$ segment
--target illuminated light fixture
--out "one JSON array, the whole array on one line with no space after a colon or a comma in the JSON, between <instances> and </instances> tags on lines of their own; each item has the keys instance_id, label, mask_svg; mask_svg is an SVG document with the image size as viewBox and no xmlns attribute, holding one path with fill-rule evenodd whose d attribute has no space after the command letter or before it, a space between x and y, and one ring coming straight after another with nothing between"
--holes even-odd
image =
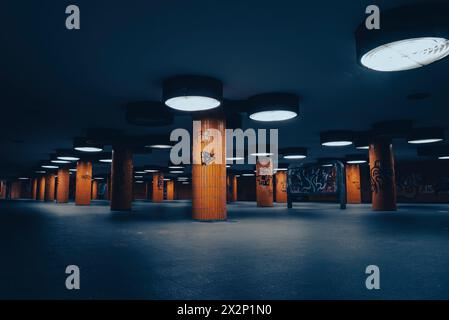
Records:
<instances>
[{"instance_id":1,"label":"illuminated light fixture","mask_svg":"<svg viewBox=\"0 0 449 320\"><path fill-rule=\"evenodd\" d=\"M145 171L135 171L136 174L144 174L147 172Z\"/></svg>"},{"instance_id":2,"label":"illuminated light fixture","mask_svg":"<svg viewBox=\"0 0 449 320\"><path fill-rule=\"evenodd\" d=\"M139 179L143 178L145 176L134 176L134 178Z\"/></svg>"},{"instance_id":3,"label":"illuminated light fixture","mask_svg":"<svg viewBox=\"0 0 449 320\"><path fill-rule=\"evenodd\" d=\"M299 98L296 94L282 93L268 93L264 94L261 94L250 97L248 101L248 110L249 118L256 121L267 122L285 121L297 117L299 113Z\"/></svg>"},{"instance_id":4,"label":"illuminated light fixture","mask_svg":"<svg viewBox=\"0 0 449 320\"><path fill-rule=\"evenodd\" d=\"M40 167L48 169L58 169L59 167L60 166L52 165L43 165Z\"/></svg>"},{"instance_id":5,"label":"illuminated light fixture","mask_svg":"<svg viewBox=\"0 0 449 320\"><path fill-rule=\"evenodd\" d=\"M221 105L223 98L223 88L222 83L218 80L213 78L200 76L191 76L189 75L170 78L165 81L163 87L163 100L167 106L173 109L183 111L201 111L213 109L218 107Z\"/></svg>"},{"instance_id":6,"label":"illuminated light fixture","mask_svg":"<svg viewBox=\"0 0 449 320\"><path fill-rule=\"evenodd\" d=\"M102 177L95 177L94 180L104 180L104 178Z\"/></svg>"},{"instance_id":7,"label":"illuminated light fixture","mask_svg":"<svg viewBox=\"0 0 449 320\"><path fill-rule=\"evenodd\" d=\"M254 176L256 175L254 173L245 173L241 175L247 177Z\"/></svg>"},{"instance_id":8,"label":"illuminated light fixture","mask_svg":"<svg viewBox=\"0 0 449 320\"><path fill-rule=\"evenodd\" d=\"M77 161L81 158L78 157L64 156L63 156L58 156L57 159L65 161Z\"/></svg>"},{"instance_id":9,"label":"illuminated light fixture","mask_svg":"<svg viewBox=\"0 0 449 320\"><path fill-rule=\"evenodd\" d=\"M40 174L45 174L46 172L47 171L40 170L36 170L35 173Z\"/></svg>"},{"instance_id":10,"label":"illuminated light fixture","mask_svg":"<svg viewBox=\"0 0 449 320\"><path fill-rule=\"evenodd\" d=\"M244 157L226 157L226 161L237 161L244 160Z\"/></svg>"},{"instance_id":11,"label":"illuminated light fixture","mask_svg":"<svg viewBox=\"0 0 449 320\"><path fill-rule=\"evenodd\" d=\"M76 168L71 168L73 169L69 169L69 171L74 172L78 171L77 170Z\"/></svg>"},{"instance_id":12,"label":"illuminated light fixture","mask_svg":"<svg viewBox=\"0 0 449 320\"><path fill-rule=\"evenodd\" d=\"M356 40L357 58L362 66L376 71L387 72L408 70L422 67L442 59L449 55L449 26L447 19L448 6L443 4L422 3L422 4L399 7L382 12L381 25L380 29L374 30L369 30L363 21L356 32Z\"/></svg>"},{"instance_id":13,"label":"illuminated light fixture","mask_svg":"<svg viewBox=\"0 0 449 320\"><path fill-rule=\"evenodd\" d=\"M425 144L438 142L443 141L444 137L444 130L437 128L419 128L414 130L413 130L411 134L408 135L407 139L408 143L413 144Z\"/></svg>"},{"instance_id":14,"label":"illuminated light fixture","mask_svg":"<svg viewBox=\"0 0 449 320\"><path fill-rule=\"evenodd\" d=\"M169 173L174 174L182 174L183 172L184 171L175 170L173 171L169 171Z\"/></svg>"},{"instance_id":15,"label":"illuminated light fixture","mask_svg":"<svg viewBox=\"0 0 449 320\"><path fill-rule=\"evenodd\" d=\"M57 159L55 160L51 160L50 162L58 164L66 164L71 162L67 160L63 160Z\"/></svg>"},{"instance_id":16,"label":"illuminated light fixture","mask_svg":"<svg viewBox=\"0 0 449 320\"><path fill-rule=\"evenodd\" d=\"M154 169L145 169L144 172L149 173L155 173L159 171L160 170Z\"/></svg>"},{"instance_id":17,"label":"illuminated light fixture","mask_svg":"<svg viewBox=\"0 0 449 320\"><path fill-rule=\"evenodd\" d=\"M363 150L368 150L369 149L369 145L365 145L363 146L356 146L356 149Z\"/></svg>"},{"instance_id":18,"label":"illuminated light fixture","mask_svg":"<svg viewBox=\"0 0 449 320\"><path fill-rule=\"evenodd\" d=\"M20 177L17 179L22 180L29 180L29 178L25 177Z\"/></svg>"},{"instance_id":19,"label":"illuminated light fixture","mask_svg":"<svg viewBox=\"0 0 449 320\"><path fill-rule=\"evenodd\" d=\"M184 182L181 183L185 185L189 184L189 182L188 181L184 181Z\"/></svg>"},{"instance_id":20,"label":"illuminated light fixture","mask_svg":"<svg viewBox=\"0 0 449 320\"><path fill-rule=\"evenodd\" d=\"M353 135L355 140L354 141L354 145L356 149L361 150L368 150L372 139L372 132L368 131L363 131L359 132L354 132Z\"/></svg>"},{"instance_id":21,"label":"illuminated light fixture","mask_svg":"<svg viewBox=\"0 0 449 320\"><path fill-rule=\"evenodd\" d=\"M349 164L362 164L367 162L367 160L366 156L358 154L352 154L354 155L350 155L346 156L346 163Z\"/></svg>"},{"instance_id":22,"label":"illuminated light fixture","mask_svg":"<svg viewBox=\"0 0 449 320\"><path fill-rule=\"evenodd\" d=\"M75 138L74 143L74 149L81 152L100 152L104 149L103 148L102 146L89 140L90 139L82 138Z\"/></svg>"},{"instance_id":23,"label":"illuminated light fixture","mask_svg":"<svg viewBox=\"0 0 449 320\"><path fill-rule=\"evenodd\" d=\"M323 164L322 167L331 167L335 165L332 164Z\"/></svg>"},{"instance_id":24,"label":"illuminated light fixture","mask_svg":"<svg viewBox=\"0 0 449 320\"><path fill-rule=\"evenodd\" d=\"M135 181L135 183L142 184L140 183L144 183L144 181Z\"/></svg>"},{"instance_id":25,"label":"illuminated light fixture","mask_svg":"<svg viewBox=\"0 0 449 320\"><path fill-rule=\"evenodd\" d=\"M305 148L296 147L292 147L290 148L283 148L279 150L279 152L283 157L284 159L291 160L298 160L303 159L307 157L307 149Z\"/></svg>"},{"instance_id":26,"label":"illuminated light fixture","mask_svg":"<svg viewBox=\"0 0 449 320\"><path fill-rule=\"evenodd\" d=\"M236 178L240 177L240 175L235 175Z\"/></svg>"},{"instance_id":27,"label":"illuminated light fixture","mask_svg":"<svg viewBox=\"0 0 449 320\"><path fill-rule=\"evenodd\" d=\"M449 155L447 156L439 156L438 159L441 160L449 160Z\"/></svg>"},{"instance_id":28,"label":"illuminated light fixture","mask_svg":"<svg viewBox=\"0 0 449 320\"><path fill-rule=\"evenodd\" d=\"M182 166L170 166L167 168L172 169L184 169L184 167Z\"/></svg>"},{"instance_id":29,"label":"illuminated light fixture","mask_svg":"<svg viewBox=\"0 0 449 320\"><path fill-rule=\"evenodd\" d=\"M232 166L230 165L226 165L226 168L230 168Z\"/></svg>"},{"instance_id":30,"label":"illuminated light fixture","mask_svg":"<svg viewBox=\"0 0 449 320\"><path fill-rule=\"evenodd\" d=\"M350 131L338 130L333 130L335 131L331 131L321 132L320 137L321 145L331 147L341 147L350 145L353 143L352 138L352 132Z\"/></svg>"},{"instance_id":31,"label":"illuminated light fixture","mask_svg":"<svg viewBox=\"0 0 449 320\"><path fill-rule=\"evenodd\" d=\"M112 159L100 159L99 162L108 163L112 163Z\"/></svg>"},{"instance_id":32,"label":"illuminated light fixture","mask_svg":"<svg viewBox=\"0 0 449 320\"><path fill-rule=\"evenodd\" d=\"M163 181L170 181L172 180L168 178L164 178Z\"/></svg>"},{"instance_id":33,"label":"illuminated light fixture","mask_svg":"<svg viewBox=\"0 0 449 320\"><path fill-rule=\"evenodd\" d=\"M148 148L163 149L169 149L173 147L171 145L161 144L154 144L152 145L148 145L144 147Z\"/></svg>"}]
</instances>

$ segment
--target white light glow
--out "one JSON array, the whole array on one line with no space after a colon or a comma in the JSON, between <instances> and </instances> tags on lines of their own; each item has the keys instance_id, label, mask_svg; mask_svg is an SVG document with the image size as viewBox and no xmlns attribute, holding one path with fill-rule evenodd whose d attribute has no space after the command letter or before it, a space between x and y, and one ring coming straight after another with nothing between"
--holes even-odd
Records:
<instances>
[{"instance_id":1,"label":"white light glow","mask_svg":"<svg viewBox=\"0 0 449 320\"><path fill-rule=\"evenodd\" d=\"M269 111L264 111L256 112L250 115L250 119L257 121L267 122L282 121L288 120L296 117L297 113L292 111L280 110L271 110Z\"/></svg>"},{"instance_id":2,"label":"white light glow","mask_svg":"<svg viewBox=\"0 0 449 320\"><path fill-rule=\"evenodd\" d=\"M144 181L135 181L135 183L142 184L140 183L144 183Z\"/></svg>"},{"instance_id":3,"label":"white light glow","mask_svg":"<svg viewBox=\"0 0 449 320\"><path fill-rule=\"evenodd\" d=\"M51 160L52 163L61 164L65 164L70 163L70 161L64 160Z\"/></svg>"},{"instance_id":4,"label":"white light glow","mask_svg":"<svg viewBox=\"0 0 449 320\"><path fill-rule=\"evenodd\" d=\"M211 97L199 96L182 96L180 97L174 97L169 99L164 103L169 107L177 110L186 111L199 111L212 109L220 106L221 102Z\"/></svg>"},{"instance_id":5,"label":"white light glow","mask_svg":"<svg viewBox=\"0 0 449 320\"><path fill-rule=\"evenodd\" d=\"M251 177L249 176L254 176L254 174L249 173L247 174L242 174L242 176Z\"/></svg>"},{"instance_id":6,"label":"white light glow","mask_svg":"<svg viewBox=\"0 0 449 320\"><path fill-rule=\"evenodd\" d=\"M98 161L105 163L112 163L112 159L101 159Z\"/></svg>"},{"instance_id":7,"label":"white light glow","mask_svg":"<svg viewBox=\"0 0 449 320\"><path fill-rule=\"evenodd\" d=\"M158 170L152 169L148 169L146 170L143 171L149 173L154 173L158 172Z\"/></svg>"},{"instance_id":8,"label":"white light glow","mask_svg":"<svg viewBox=\"0 0 449 320\"><path fill-rule=\"evenodd\" d=\"M164 178L163 181L170 181L172 180L168 178Z\"/></svg>"},{"instance_id":9,"label":"white light glow","mask_svg":"<svg viewBox=\"0 0 449 320\"><path fill-rule=\"evenodd\" d=\"M56 157L60 160L71 161L77 161L81 158L76 157L64 156L60 156L62 157Z\"/></svg>"},{"instance_id":10,"label":"white light glow","mask_svg":"<svg viewBox=\"0 0 449 320\"><path fill-rule=\"evenodd\" d=\"M237 161L244 160L244 157L226 157L226 161Z\"/></svg>"},{"instance_id":11,"label":"white light glow","mask_svg":"<svg viewBox=\"0 0 449 320\"><path fill-rule=\"evenodd\" d=\"M264 157L272 156L273 154L274 153L264 152L258 152L250 154L251 156Z\"/></svg>"},{"instance_id":12,"label":"white light glow","mask_svg":"<svg viewBox=\"0 0 449 320\"><path fill-rule=\"evenodd\" d=\"M184 169L184 167L180 166L169 166L169 169Z\"/></svg>"},{"instance_id":13,"label":"white light glow","mask_svg":"<svg viewBox=\"0 0 449 320\"><path fill-rule=\"evenodd\" d=\"M366 160L351 160L346 162L348 164L361 164L366 163Z\"/></svg>"},{"instance_id":14,"label":"white light glow","mask_svg":"<svg viewBox=\"0 0 449 320\"><path fill-rule=\"evenodd\" d=\"M74 172L78 171L76 170L78 169L69 169L69 171Z\"/></svg>"},{"instance_id":15,"label":"white light glow","mask_svg":"<svg viewBox=\"0 0 449 320\"><path fill-rule=\"evenodd\" d=\"M303 159L307 157L304 155L287 155L283 157L285 158L283 159L293 159L291 160L298 159Z\"/></svg>"},{"instance_id":16,"label":"white light glow","mask_svg":"<svg viewBox=\"0 0 449 320\"><path fill-rule=\"evenodd\" d=\"M323 164L322 167L331 167L334 165L332 164Z\"/></svg>"},{"instance_id":17,"label":"white light glow","mask_svg":"<svg viewBox=\"0 0 449 320\"><path fill-rule=\"evenodd\" d=\"M289 169L285 168L279 168L275 169L275 171L286 171Z\"/></svg>"},{"instance_id":18,"label":"white light glow","mask_svg":"<svg viewBox=\"0 0 449 320\"><path fill-rule=\"evenodd\" d=\"M29 180L29 178L25 177L20 177L17 179L22 180Z\"/></svg>"},{"instance_id":19,"label":"white light glow","mask_svg":"<svg viewBox=\"0 0 449 320\"><path fill-rule=\"evenodd\" d=\"M359 146L357 147L356 148L356 149L363 150L368 150L369 148L369 146Z\"/></svg>"},{"instance_id":20,"label":"white light glow","mask_svg":"<svg viewBox=\"0 0 449 320\"><path fill-rule=\"evenodd\" d=\"M321 144L324 146L334 147L347 146L352 144L352 142L350 141L328 141L330 142L325 142Z\"/></svg>"},{"instance_id":21,"label":"white light glow","mask_svg":"<svg viewBox=\"0 0 449 320\"><path fill-rule=\"evenodd\" d=\"M184 172L182 171L178 171L174 170L176 171L169 171L169 173L176 174L180 174Z\"/></svg>"},{"instance_id":22,"label":"white light glow","mask_svg":"<svg viewBox=\"0 0 449 320\"><path fill-rule=\"evenodd\" d=\"M103 149L102 148L92 147L76 147L75 150L83 152L101 152Z\"/></svg>"},{"instance_id":23,"label":"white light glow","mask_svg":"<svg viewBox=\"0 0 449 320\"><path fill-rule=\"evenodd\" d=\"M135 171L136 174L144 174L147 172L143 171Z\"/></svg>"},{"instance_id":24,"label":"white light glow","mask_svg":"<svg viewBox=\"0 0 449 320\"><path fill-rule=\"evenodd\" d=\"M423 139L409 140L408 143L413 144L423 144L439 142L443 140L444 139L438 138L435 138L431 139Z\"/></svg>"},{"instance_id":25,"label":"white light glow","mask_svg":"<svg viewBox=\"0 0 449 320\"><path fill-rule=\"evenodd\" d=\"M449 160L449 156L441 156L437 158L440 160Z\"/></svg>"},{"instance_id":26,"label":"white light glow","mask_svg":"<svg viewBox=\"0 0 449 320\"><path fill-rule=\"evenodd\" d=\"M445 57L449 54L449 42L446 38L428 37L424 37L420 38L415 38L392 42L378 47L365 54L361 59L361 64L370 69L387 72L388 71L400 71L418 68L432 63Z\"/></svg>"},{"instance_id":27,"label":"white light glow","mask_svg":"<svg viewBox=\"0 0 449 320\"><path fill-rule=\"evenodd\" d=\"M94 180L103 180L105 179L101 177L98 177L94 178Z\"/></svg>"},{"instance_id":28,"label":"white light glow","mask_svg":"<svg viewBox=\"0 0 449 320\"><path fill-rule=\"evenodd\" d=\"M37 170L39 171L35 171L35 173L41 174L45 174L47 172L45 171L41 171Z\"/></svg>"},{"instance_id":29,"label":"white light glow","mask_svg":"<svg viewBox=\"0 0 449 320\"><path fill-rule=\"evenodd\" d=\"M152 145L144 146L148 148L164 149L169 149L173 147L171 145L159 144L154 144L156 145Z\"/></svg>"},{"instance_id":30,"label":"white light glow","mask_svg":"<svg viewBox=\"0 0 449 320\"><path fill-rule=\"evenodd\" d=\"M48 169L56 169L60 167L53 165L43 165L40 167Z\"/></svg>"},{"instance_id":31,"label":"white light glow","mask_svg":"<svg viewBox=\"0 0 449 320\"><path fill-rule=\"evenodd\" d=\"M143 176L134 176L134 178L138 179L143 178Z\"/></svg>"}]
</instances>

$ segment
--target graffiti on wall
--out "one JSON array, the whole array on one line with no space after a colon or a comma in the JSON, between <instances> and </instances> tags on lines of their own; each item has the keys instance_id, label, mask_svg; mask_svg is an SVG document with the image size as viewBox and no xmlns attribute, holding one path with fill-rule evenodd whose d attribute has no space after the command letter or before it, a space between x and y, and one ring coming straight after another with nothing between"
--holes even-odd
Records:
<instances>
[{"instance_id":1,"label":"graffiti on wall","mask_svg":"<svg viewBox=\"0 0 449 320\"><path fill-rule=\"evenodd\" d=\"M376 194L385 189L391 187L391 183L393 180L393 171L389 163L384 163L378 160L376 160L373 167L370 170L370 180L372 192Z\"/></svg>"},{"instance_id":2,"label":"graffiti on wall","mask_svg":"<svg viewBox=\"0 0 449 320\"><path fill-rule=\"evenodd\" d=\"M288 185L291 193L337 193L336 176L336 170L334 166L332 167L304 167L294 168L290 169L288 177Z\"/></svg>"}]
</instances>

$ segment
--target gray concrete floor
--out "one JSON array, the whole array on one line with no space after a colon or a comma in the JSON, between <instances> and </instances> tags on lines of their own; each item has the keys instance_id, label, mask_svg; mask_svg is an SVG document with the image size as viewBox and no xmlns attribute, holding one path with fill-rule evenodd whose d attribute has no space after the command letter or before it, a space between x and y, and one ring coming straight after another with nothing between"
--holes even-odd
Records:
<instances>
[{"instance_id":1,"label":"gray concrete floor","mask_svg":"<svg viewBox=\"0 0 449 320\"><path fill-rule=\"evenodd\" d=\"M190 220L190 203L182 201L159 204L136 202L132 213L110 213L107 201L95 201L91 207L77 207L72 204L39 203L32 201L0 201L0 298L115 299L379 299L449 299L449 205L400 205L398 213L372 212L368 205L349 205L347 210L340 211L337 204L297 203L288 211L283 204L271 208L256 208L255 203L241 202L228 206L229 221L211 223L197 222ZM71 291L65 289L65 267L71 263L81 268L81 290ZM379 266L381 274L381 290L370 291L365 288L365 267L371 264Z\"/></svg>"}]
</instances>

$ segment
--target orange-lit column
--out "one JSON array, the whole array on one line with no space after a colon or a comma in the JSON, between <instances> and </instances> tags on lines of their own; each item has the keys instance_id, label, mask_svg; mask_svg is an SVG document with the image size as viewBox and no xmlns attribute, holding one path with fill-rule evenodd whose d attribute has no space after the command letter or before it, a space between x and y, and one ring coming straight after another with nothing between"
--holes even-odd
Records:
<instances>
[{"instance_id":1,"label":"orange-lit column","mask_svg":"<svg viewBox=\"0 0 449 320\"><path fill-rule=\"evenodd\" d=\"M231 202L232 201L232 197L231 182L231 177L228 175L227 174L226 181L226 200L227 202Z\"/></svg>"},{"instance_id":2,"label":"orange-lit column","mask_svg":"<svg viewBox=\"0 0 449 320\"><path fill-rule=\"evenodd\" d=\"M167 200L174 200L174 181L172 180L170 180L166 182L166 188Z\"/></svg>"},{"instance_id":3,"label":"orange-lit column","mask_svg":"<svg viewBox=\"0 0 449 320\"><path fill-rule=\"evenodd\" d=\"M98 182L95 180L93 180L92 183L92 200L96 200L97 199L98 191Z\"/></svg>"},{"instance_id":4,"label":"orange-lit column","mask_svg":"<svg viewBox=\"0 0 449 320\"><path fill-rule=\"evenodd\" d=\"M152 200L154 202L161 202L163 201L164 189L164 178L163 173L159 171L160 172L154 173L153 174L153 179L152 183L153 187Z\"/></svg>"},{"instance_id":5,"label":"orange-lit column","mask_svg":"<svg viewBox=\"0 0 449 320\"><path fill-rule=\"evenodd\" d=\"M45 201L50 202L55 200L55 175L52 173L47 173L45 179Z\"/></svg>"},{"instance_id":6,"label":"orange-lit column","mask_svg":"<svg viewBox=\"0 0 449 320\"><path fill-rule=\"evenodd\" d=\"M271 160L267 158L259 159L259 156L256 163L256 191L257 207L273 207L273 166Z\"/></svg>"},{"instance_id":7,"label":"orange-lit column","mask_svg":"<svg viewBox=\"0 0 449 320\"><path fill-rule=\"evenodd\" d=\"M111 179L109 174L106 179L106 187L104 196L106 200L110 200L111 183Z\"/></svg>"},{"instance_id":8,"label":"orange-lit column","mask_svg":"<svg viewBox=\"0 0 449 320\"><path fill-rule=\"evenodd\" d=\"M21 182L19 181L15 181L11 183L11 186L10 199L17 199L21 198Z\"/></svg>"},{"instance_id":9,"label":"orange-lit column","mask_svg":"<svg viewBox=\"0 0 449 320\"><path fill-rule=\"evenodd\" d=\"M34 200L38 199L37 198L37 192L38 182L38 178L34 178L32 179L31 192L31 198Z\"/></svg>"},{"instance_id":10,"label":"orange-lit column","mask_svg":"<svg viewBox=\"0 0 449 320\"><path fill-rule=\"evenodd\" d=\"M277 171L276 174L276 202L279 203L287 203L287 172L285 171Z\"/></svg>"},{"instance_id":11,"label":"orange-lit column","mask_svg":"<svg viewBox=\"0 0 449 320\"><path fill-rule=\"evenodd\" d=\"M192 150L193 154L192 177L192 208L193 218L199 220L225 220L227 217L226 204L226 174L225 151L226 139L225 135L226 123L224 115L220 113L208 113L196 118L193 125L193 145Z\"/></svg>"},{"instance_id":12,"label":"orange-lit column","mask_svg":"<svg viewBox=\"0 0 449 320\"><path fill-rule=\"evenodd\" d=\"M110 202L111 210L116 211L128 211L132 209L133 193L133 155L131 149L123 145L117 145L113 147L113 159L111 169L111 185Z\"/></svg>"},{"instance_id":13,"label":"orange-lit column","mask_svg":"<svg viewBox=\"0 0 449 320\"><path fill-rule=\"evenodd\" d=\"M91 201L91 192L92 170L92 162L85 160L79 160L77 164L76 180L75 201L75 205L90 205Z\"/></svg>"},{"instance_id":14,"label":"orange-lit column","mask_svg":"<svg viewBox=\"0 0 449 320\"><path fill-rule=\"evenodd\" d=\"M232 201L235 202L238 200L237 191L237 176L234 175L232 178Z\"/></svg>"},{"instance_id":15,"label":"orange-lit column","mask_svg":"<svg viewBox=\"0 0 449 320\"><path fill-rule=\"evenodd\" d=\"M391 140L379 139L371 144L369 149L370 171L370 177L372 193L372 209L380 211L392 211L396 210L396 186L395 182L394 159Z\"/></svg>"},{"instance_id":16,"label":"orange-lit column","mask_svg":"<svg viewBox=\"0 0 449 320\"><path fill-rule=\"evenodd\" d=\"M69 169L65 168L61 168L57 170L59 171L58 172L57 189L56 198L57 203L67 203L69 199L69 194L70 174Z\"/></svg>"},{"instance_id":17,"label":"orange-lit column","mask_svg":"<svg viewBox=\"0 0 449 320\"><path fill-rule=\"evenodd\" d=\"M346 185L347 199L347 203L352 204L361 204L361 187L360 172L360 168L358 164L346 164Z\"/></svg>"},{"instance_id":18,"label":"orange-lit column","mask_svg":"<svg viewBox=\"0 0 449 320\"><path fill-rule=\"evenodd\" d=\"M44 201L45 199L45 189L46 181L45 176L40 176L38 182L38 193L37 200Z\"/></svg>"}]
</instances>

